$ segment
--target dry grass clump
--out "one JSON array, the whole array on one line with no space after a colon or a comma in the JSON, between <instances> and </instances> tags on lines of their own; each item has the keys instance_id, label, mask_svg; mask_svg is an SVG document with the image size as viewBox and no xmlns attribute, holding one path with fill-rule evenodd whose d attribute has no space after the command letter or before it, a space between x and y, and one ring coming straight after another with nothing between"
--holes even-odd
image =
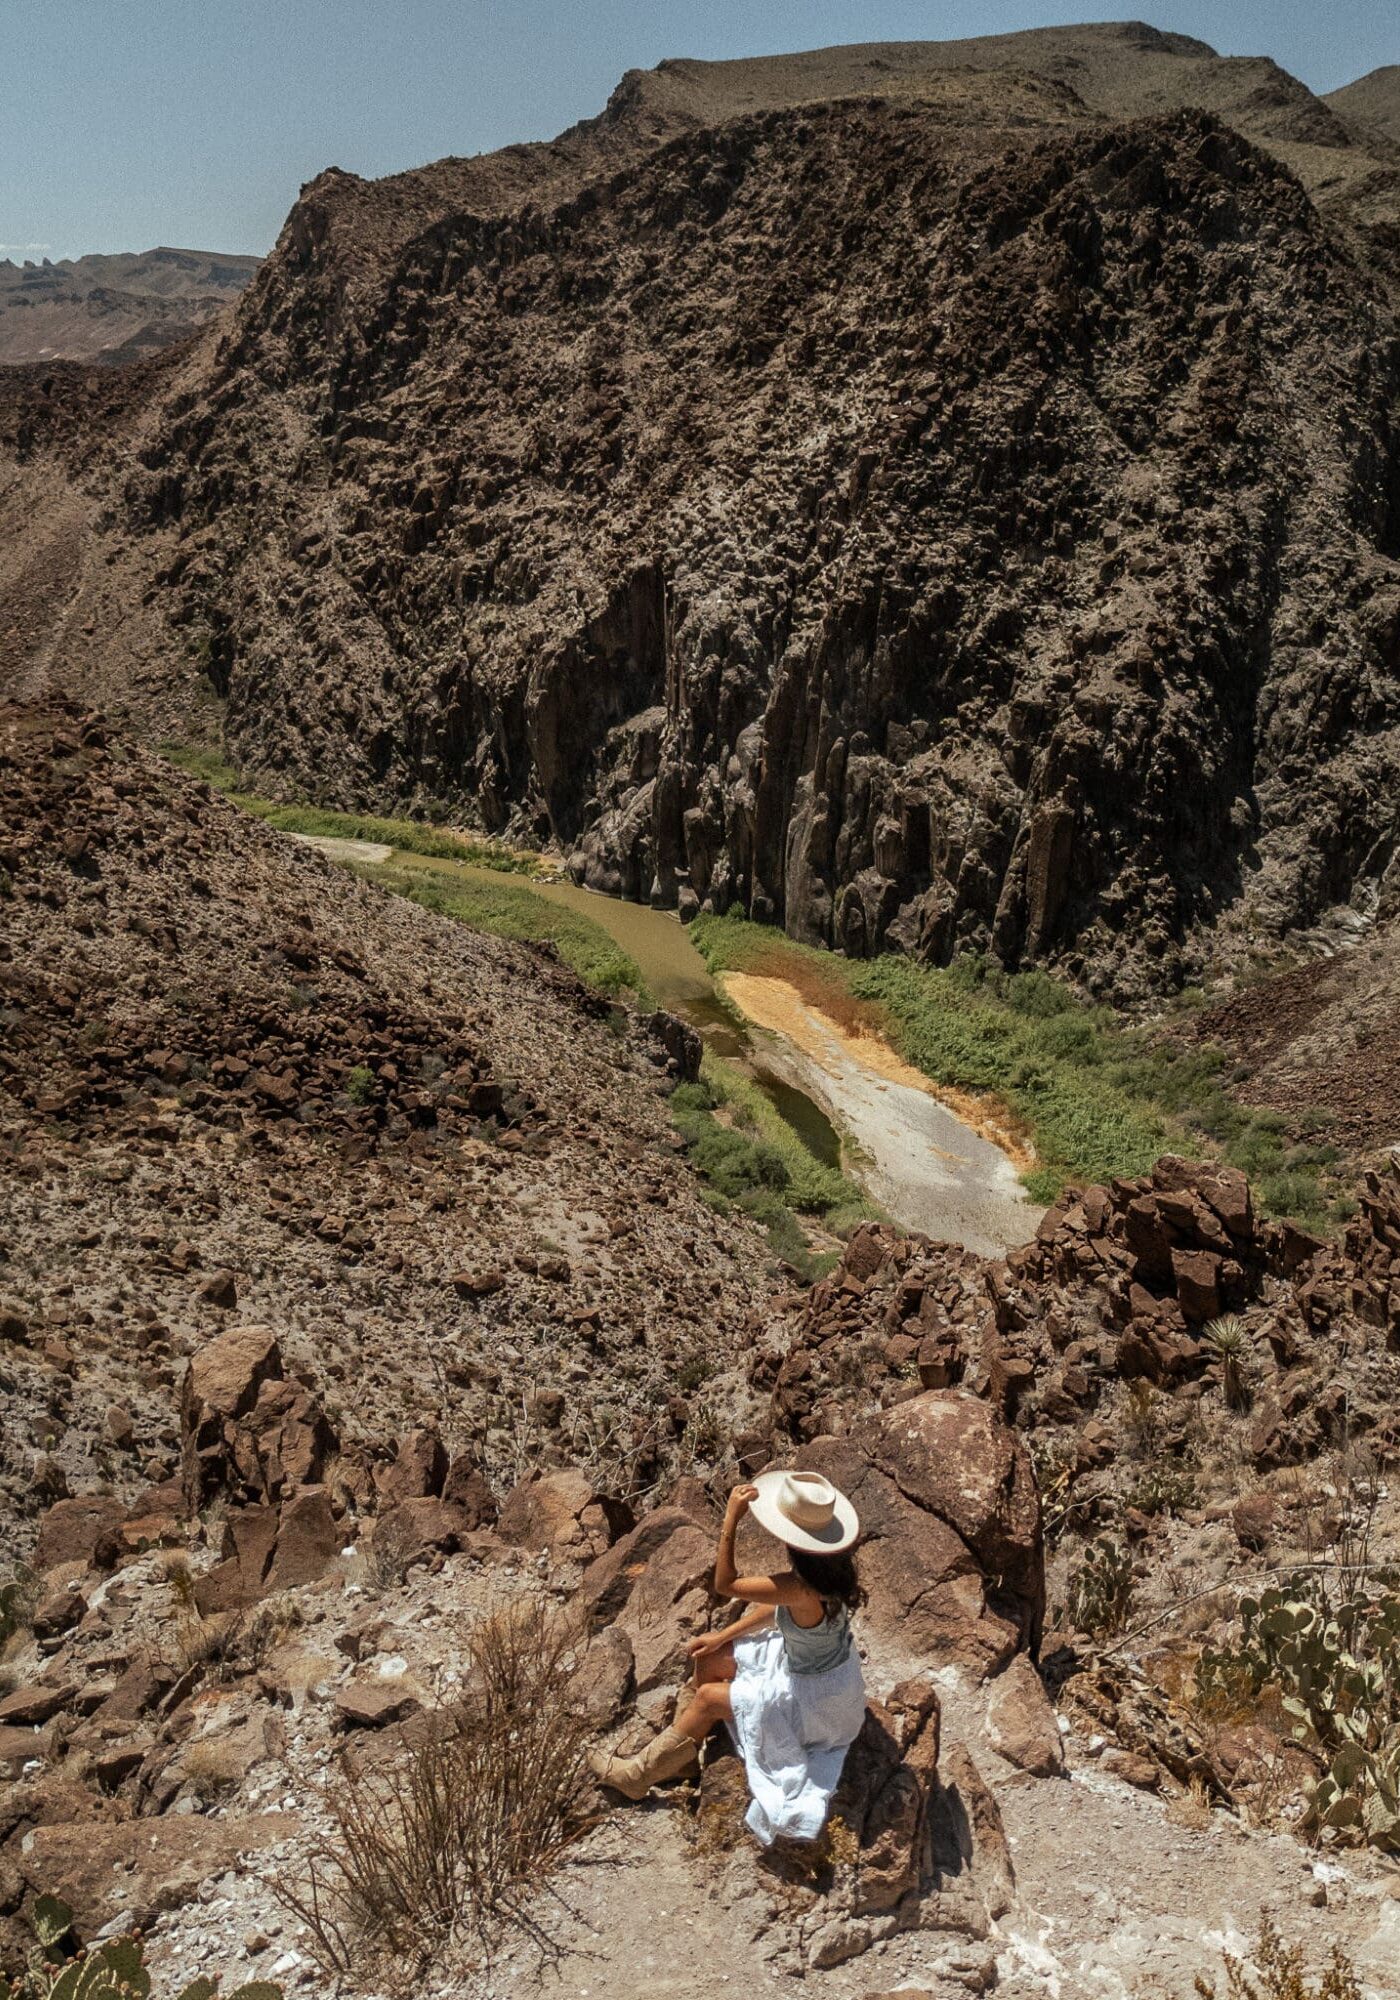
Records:
<instances>
[{"instance_id":1,"label":"dry grass clump","mask_svg":"<svg viewBox=\"0 0 1400 2000\"><path fill-rule=\"evenodd\" d=\"M236 1759L227 1747L213 1739L192 1744L182 1759L181 1771L185 1783L206 1803L225 1797L238 1787L242 1774Z\"/></svg>"},{"instance_id":2,"label":"dry grass clump","mask_svg":"<svg viewBox=\"0 0 1400 2000\"><path fill-rule=\"evenodd\" d=\"M358 1548L365 1587L377 1596L394 1589L403 1580L416 1557L422 1554L422 1542L406 1519L399 1519L391 1509L376 1519L373 1534L361 1538Z\"/></svg>"},{"instance_id":3,"label":"dry grass clump","mask_svg":"<svg viewBox=\"0 0 1400 2000\"><path fill-rule=\"evenodd\" d=\"M408 1984L463 1945L482 1953L502 1928L514 1925L549 1946L530 1905L588 1821L592 1782L584 1759L592 1730L570 1695L579 1636L573 1624L548 1606L530 1602L485 1619L471 1636L467 1694L431 1717L432 1725L393 1762L372 1768L345 1755L328 1802L336 1830L300 1888L278 1892L311 1930L316 1952L328 1969L341 1976L367 1970Z\"/></svg>"},{"instance_id":4,"label":"dry grass clump","mask_svg":"<svg viewBox=\"0 0 1400 2000\"><path fill-rule=\"evenodd\" d=\"M1224 1985L1223 2000L1362 2000L1362 1990L1354 1965L1340 1945L1334 1944L1328 1962L1315 1983L1308 1973L1302 1946L1286 1946L1273 1921L1265 1914L1261 1916L1260 1934L1247 1963L1231 1953L1223 1953ZM1218 2000L1216 1982L1198 1975L1193 1984L1199 2000Z\"/></svg>"},{"instance_id":5,"label":"dry grass clump","mask_svg":"<svg viewBox=\"0 0 1400 2000\"><path fill-rule=\"evenodd\" d=\"M189 1617L197 1617L196 1578L188 1557L182 1552L170 1552L158 1559L155 1573L168 1590L175 1605L182 1614Z\"/></svg>"},{"instance_id":6,"label":"dry grass clump","mask_svg":"<svg viewBox=\"0 0 1400 2000\"><path fill-rule=\"evenodd\" d=\"M261 1669L277 1645L302 1621L299 1606L286 1598L271 1598L249 1611L239 1610L204 1617L195 1610L181 1611L173 1630L173 1650L180 1672L196 1671L207 1682L230 1682ZM177 1605L183 1602L178 1585L172 1585Z\"/></svg>"}]
</instances>

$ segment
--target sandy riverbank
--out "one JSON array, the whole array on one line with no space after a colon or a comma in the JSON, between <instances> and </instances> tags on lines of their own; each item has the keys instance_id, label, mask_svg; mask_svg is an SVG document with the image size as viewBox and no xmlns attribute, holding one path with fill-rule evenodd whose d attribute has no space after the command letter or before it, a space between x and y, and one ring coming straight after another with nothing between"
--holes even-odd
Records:
<instances>
[{"instance_id":1,"label":"sandy riverbank","mask_svg":"<svg viewBox=\"0 0 1400 2000\"><path fill-rule=\"evenodd\" d=\"M1031 1237L1043 1210L1028 1199L1017 1175L1031 1161L1023 1143L998 1129L981 1104L960 1094L956 1106L879 1037L855 1034L818 1011L788 981L731 972L718 978L726 997L764 1038L765 1053L776 1070L817 1100L861 1152L860 1175L876 1200L907 1226L992 1256Z\"/></svg>"}]
</instances>

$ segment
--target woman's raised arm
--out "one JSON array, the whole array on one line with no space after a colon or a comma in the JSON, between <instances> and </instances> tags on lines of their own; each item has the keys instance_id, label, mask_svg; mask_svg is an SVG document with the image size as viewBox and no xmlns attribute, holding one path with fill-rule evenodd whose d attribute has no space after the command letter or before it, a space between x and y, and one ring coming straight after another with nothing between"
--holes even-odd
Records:
<instances>
[{"instance_id":1,"label":"woman's raised arm","mask_svg":"<svg viewBox=\"0 0 1400 2000\"><path fill-rule=\"evenodd\" d=\"M734 1559L734 1544L738 1525L758 1490L752 1485L742 1484L732 1490L728 1500L719 1539L714 1576L714 1592L720 1596L731 1596L736 1594L734 1586L738 1579Z\"/></svg>"},{"instance_id":2,"label":"woman's raised arm","mask_svg":"<svg viewBox=\"0 0 1400 2000\"><path fill-rule=\"evenodd\" d=\"M753 1485L739 1485L731 1492L721 1530L714 1574L714 1590L718 1596L736 1598L758 1605L772 1607L804 1601L811 1593L791 1571L774 1576L759 1575L741 1576L737 1573L734 1557L734 1543L738 1525L758 1491Z\"/></svg>"}]
</instances>

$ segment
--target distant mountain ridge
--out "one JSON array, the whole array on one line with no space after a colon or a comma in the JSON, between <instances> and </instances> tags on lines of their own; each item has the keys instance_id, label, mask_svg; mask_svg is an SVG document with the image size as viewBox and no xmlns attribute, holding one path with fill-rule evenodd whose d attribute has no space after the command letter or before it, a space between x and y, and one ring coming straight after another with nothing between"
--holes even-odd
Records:
<instances>
[{"instance_id":1,"label":"distant mountain ridge","mask_svg":"<svg viewBox=\"0 0 1400 2000\"><path fill-rule=\"evenodd\" d=\"M1324 102L1359 126L1368 126L1400 145L1400 64L1379 67L1348 85L1328 94Z\"/></svg>"},{"instance_id":2,"label":"distant mountain ridge","mask_svg":"<svg viewBox=\"0 0 1400 2000\"><path fill-rule=\"evenodd\" d=\"M69 360L121 363L147 356L183 338L238 297L261 266L259 257L162 246L136 253L99 253L55 261L0 261L0 365Z\"/></svg>"}]
</instances>

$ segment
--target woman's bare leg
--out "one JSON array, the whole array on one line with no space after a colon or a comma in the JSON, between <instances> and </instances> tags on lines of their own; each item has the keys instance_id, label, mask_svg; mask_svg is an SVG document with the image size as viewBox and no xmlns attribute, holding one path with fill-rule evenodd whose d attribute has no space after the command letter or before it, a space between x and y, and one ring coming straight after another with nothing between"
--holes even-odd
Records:
<instances>
[{"instance_id":1,"label":"woman's bare leg","mask_svg":"<svg viewBox=\"0 0 1400 2000\"><path fill-rule=\"evenodd\" d=\"M692 1738L697 1744L703 1744L719 1722L733 1721L733 1713L728 1680L709 1680L695 1689L689 1702L677 1716L673 1727Z\"/></svg>"},{"instance_id":2,"label":"woman's bare leg","mask_svg":"<svg viewBox=\"0 0 1400 2000\"><path fill-rule=\"evenodd\" d=\"M696 1688L711 1683L733 1681L737 1670L737 1665L732 1644L726 1645L711 1652L698 1656L693 1662L693 1684Z\"/></svg>"}]
</instances>

